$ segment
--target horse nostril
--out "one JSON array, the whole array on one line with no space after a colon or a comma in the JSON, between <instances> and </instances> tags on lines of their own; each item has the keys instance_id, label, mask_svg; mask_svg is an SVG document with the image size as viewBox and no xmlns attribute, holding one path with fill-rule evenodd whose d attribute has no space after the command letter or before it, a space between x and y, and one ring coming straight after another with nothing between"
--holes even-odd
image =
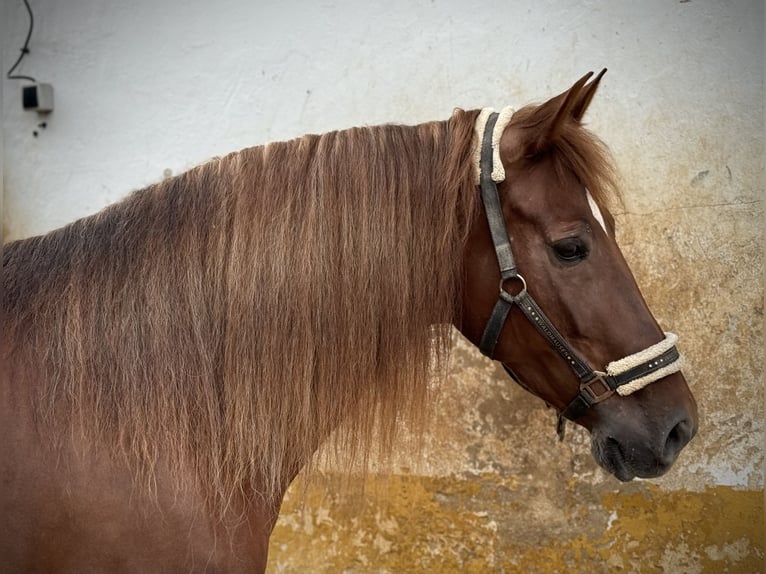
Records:
<instances>
[{"instance_id":1,"label":"horse nostril","mask_svg":"<svg viewBox=\"0 0 766 574\"><path fill-rule=\"evenodd\" d=\"M663 453L665 459L674 460L683 447L690 441L693 436L693 425L689 420L685 419L676 424L670 431L667 436Z\"/></svg>"}]
</instances>

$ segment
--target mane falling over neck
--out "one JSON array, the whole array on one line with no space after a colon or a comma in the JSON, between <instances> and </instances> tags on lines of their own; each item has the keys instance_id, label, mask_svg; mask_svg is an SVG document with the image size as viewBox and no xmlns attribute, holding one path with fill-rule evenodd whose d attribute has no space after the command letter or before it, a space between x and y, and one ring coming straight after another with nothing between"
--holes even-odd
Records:
<instances>
[{"instance_id":1,"label":"mane falling over neck","mask_svg":"<svg viewBox=\"0 0 766 574\"><path fill-rule=\"evenodd\" d=\"M116 442L130 459L149 469L160 456L173 467L190 466L213 500L226 501L248 485L263 485L258 494L269 500L276 497L326 438L334 432L340 449L365 457L373 437L389 445L402 418L417 422L426 404L430 378L444 368L449 346L449 326L458 312L462 249L477 206L471 152L475 112L456 111L449 121L419 125L358 128L242 150L135 193L104 211L46 235L4 246L4 308L8 341L3 352L32 357L32 349L47 349L41 365L47 382L39 394L51 422L73 424L92 440Z\"/></svg>"}]
</instances>

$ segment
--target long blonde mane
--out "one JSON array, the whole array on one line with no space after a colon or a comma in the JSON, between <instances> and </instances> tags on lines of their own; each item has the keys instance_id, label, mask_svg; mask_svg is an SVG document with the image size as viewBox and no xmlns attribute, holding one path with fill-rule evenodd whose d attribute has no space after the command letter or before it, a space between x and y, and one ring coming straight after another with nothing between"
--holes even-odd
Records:
<instances>
[{"instance_id":1,"label":"long blonde mane","mask_svg":"<svg viewBox=\"0 0 766 574\"><path fill-rule=\"evenodd\" d=\"M401 421L421 417L433 371L444 368L462 280L461 253L477 204L470 156L475 112L456 111L449 121L419 125L358 128L245 149L138 192L100 212L47 235L5 245L4 257L5 352L42 366L44 381L39 394L45 414L79 428L92 441L108 441L149 469L160 456L173 468L189 468L213 498L226 500L249 485L263 485L261 497L273 498L332 432L341 450L365 454L373 437L389 445Z\"/></svg>"},{"instance_id":2,"label":"long blonde mane","mask_svg":"<svg viewBox=\"0 0 766 574\"><path fill-rule=\"evenodd\" d=\"M372 442L391 446L401 422L419 423L427 409L430 380L445 373L452 323L458 324L463 249L478 206L472 157L474 123L478 113L457 110L448 121L408 127L392 125L353 129L242 150L137 192L97 214L45 235L5 245L3 256L4 359L36 367L43 382L37 392L44 421L77 429L93 444L110 443L141 468L151 468L159 458L200 484L216 507L247 491L273 501L331 434L335 450L366 457ZM573 170L603 206L614 183L606 148L578 124L571 123L556 144L557 169ZM534 108L524 108L512 120L535 126Z\"/></svg>"}]
</instances>

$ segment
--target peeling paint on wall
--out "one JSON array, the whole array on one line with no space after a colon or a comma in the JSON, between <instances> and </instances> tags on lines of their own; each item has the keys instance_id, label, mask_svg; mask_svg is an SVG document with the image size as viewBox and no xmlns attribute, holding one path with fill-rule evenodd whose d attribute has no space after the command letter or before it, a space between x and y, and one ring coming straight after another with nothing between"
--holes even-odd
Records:
<instances>
[{"instance_id":1,"label":"peeling paint on wall","mask_svg":"<svg viewBox=\"0 0 766 574\"><path fill-rule=\"evenodd\" d=\"M574 572L676 573L681 574L760 572L764 557L763 516L763 493L720 486L700 491L666 491L645 482L617 489L607 483L598 489L599 494L584 503L573 481L562 487L562 494L545 506L530 495L535 485L521 486L522 478L489 473L480 475L435 478L401 475L370 479L365 496L345 497L336 476L328 475L308 488L303 504L288 499L271 541L269 570L273 573L392 572L433 573L533 572L543 574ZM564 531L549 526L559 520L569 525Z\"/></svg>"}]
</instances>

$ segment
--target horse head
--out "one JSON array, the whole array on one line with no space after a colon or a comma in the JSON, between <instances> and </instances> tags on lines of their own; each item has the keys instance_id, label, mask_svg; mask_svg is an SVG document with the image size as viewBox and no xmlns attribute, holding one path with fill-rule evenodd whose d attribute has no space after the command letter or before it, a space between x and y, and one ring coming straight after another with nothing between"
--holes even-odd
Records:
<instances>
[{"instance_id":1,"label":"horse head","mask_svg":"<svg viewBox=\"0 0 766 574\"><path fill-rule=\"evenodd\" d=\"M597 462L621 480L658 476L667 471L698 429L697 406L680 369L681 360L675 348L675 336L664 333L652 315L615 240L615 221L608 209L608 191L614 187L607 153L599 141L582 127L582 120L604 72L589 83L590 73L565 92L543 104L493 116L482 112L477 121L477 154L484 206L470 230L464 257L464 279L460 328L465 336L503 366L525 388L592 433L592 451Z\"/></svg>"}]
</instances>

